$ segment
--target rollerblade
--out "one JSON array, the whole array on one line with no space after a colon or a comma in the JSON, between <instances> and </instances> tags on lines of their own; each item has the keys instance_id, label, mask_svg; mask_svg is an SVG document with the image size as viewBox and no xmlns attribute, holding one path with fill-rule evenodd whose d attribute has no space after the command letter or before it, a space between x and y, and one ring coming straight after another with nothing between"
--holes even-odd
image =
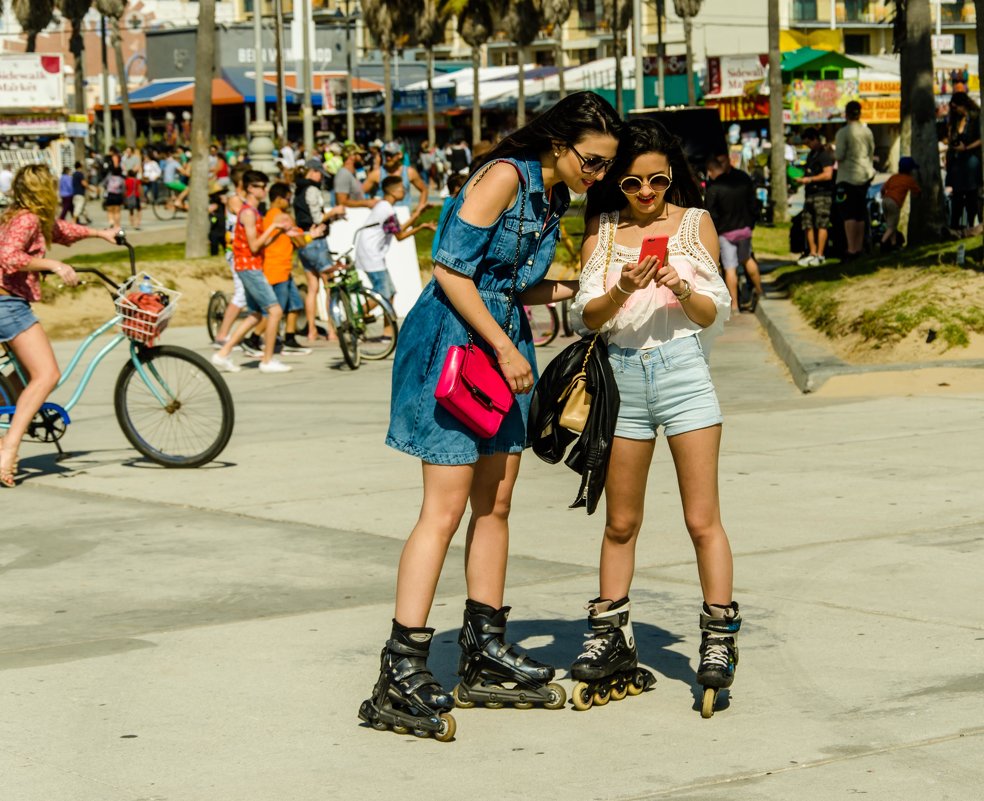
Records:
<instances>
[{"instance_id":1,"label":"rollerblade","mask_svg":"<svg viewBox=\"0 0 984 801\"><path fill-rule=\"evenodd\" d=\"M433 736L436 740L444 742L453 739L456 729L456 721L447 712L453 708L454 701L428 669L426 664L434 629L404 627L394 620L392 634L382 651L380 673L371 697L361 704L358 716L377 730L391 729L398 734L412 733L419 737Z\"/></svg>"},{"instance_id":2,"label":"rollerblade","mask_svg":"<svg viewBox=\"0 0 984 801\"><path fill-rule=\"evenodd\" d=\"M572 696L574 707L582 712L594 705L603 706L611 700L620 701L628 695L639 695L656 683L655 676L647 669L639 667L636 647L630 619L630 600L626 597L617 602L599 599L591 600L585 607L589 612L588 621L592 631L587 637L584 651L572 665L571 676L579 682L574 688Z\"/></svg>"},{"instance_id":3,"label":"rollerblade","mask_svg":"<svg viewBox=\"0 0 984 801\"><path fill-rule=\"evenodd\" d=\"M457 671L462 680L453 690L454 699L459 708L471 708L478 702L491 709L499 709L507 702L519 709L527 709L538 703L549 709L561 709L566 702L566 692L562 686L552 682L555 672L554 668L537 662L503 640L510 606L496 610L484 604L468 600L465 607L464 622L458 640L462 650Z\"/></svg>"},{"instance_id":4,"label":"rollerblade","mask_svg":"<svg viewBox=\"0 0 984 801\"><path fill-rule=\"evenodd\" d=\"M700 662L697 673L697 681L704 688L701 707L701 714L704 719L713 717L715 704L719 690L728 688L732 685L739 654L736 642L736 636L741 627L741 618L737 603L733 602L728 606L704 604L700 616L700 626L702 633L702 639L700 647Z\"/></svg>"}]
</instances>

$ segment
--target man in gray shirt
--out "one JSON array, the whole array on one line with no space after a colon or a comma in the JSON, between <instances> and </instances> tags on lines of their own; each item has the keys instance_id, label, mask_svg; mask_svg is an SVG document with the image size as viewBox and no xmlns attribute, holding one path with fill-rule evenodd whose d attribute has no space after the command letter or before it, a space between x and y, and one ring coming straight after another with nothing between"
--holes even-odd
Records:
<instances>
[{"instance_id":1,"label":"man in gray shirt","mask_svg":"<svg viewBox=\"0 0 984 801\"><path fill-rule=\"evenodd\" d=\"M835 139L835 155L837 166L836 206L844 225L846 248L845 259L856 258L863 250L865 229L867 218L867 192L875 173L873 161L874 149L874 140L871 130L860 121L862 107L858 101L850 101L845 108L846 123L837 133Z\"/></svg>"},{"instance_id":2,"label":"man in gray shirt","mask_svg":"<svg viewBox=\"0 0 984 801\"><path fill-rule=\"evenodd\" d=\"M334 189L337 205L345 207L366 207L371 208L379 202L378 198L367 199L362 184L355 175L365 151L358 144L348 144L343 147L342 156L344 160L343 165L337 172L334 178Z\"/></svg>"}]
</instances>

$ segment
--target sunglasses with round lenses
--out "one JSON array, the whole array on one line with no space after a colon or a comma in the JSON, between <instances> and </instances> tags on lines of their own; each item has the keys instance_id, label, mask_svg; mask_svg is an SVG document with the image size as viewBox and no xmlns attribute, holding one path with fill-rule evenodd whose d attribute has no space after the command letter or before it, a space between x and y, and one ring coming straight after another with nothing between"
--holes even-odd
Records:
<instances>
[{"instance_id":1,"label":"sunglasses with round lenses","mask_svg":"<svg viewBox=\"0 0 984 801\"><path fill-rule=\"evenodd\" d=\"M606 159L599 156L594 156L587 158L581 155L572 144L567 145L580 162L580 168L583 174L595 174L603 170L607 170L615 160L613 159Z\"/></svg>"},{"instance_id":2,"label":"sunglasses with round lenses","mask_svg":"<svg viewBox=\"0 0 984 801\"><path fill-rule=\"evenodd\" d=\"M637 176L627 176L619 182L619 187L624 194L631 195L637 195L642 189L644 184L648 184L653 192L664 192L669 188L672 182L671 175L664 173L654 173L646 178L645 182Z\"/></svg>"}]
</instances>

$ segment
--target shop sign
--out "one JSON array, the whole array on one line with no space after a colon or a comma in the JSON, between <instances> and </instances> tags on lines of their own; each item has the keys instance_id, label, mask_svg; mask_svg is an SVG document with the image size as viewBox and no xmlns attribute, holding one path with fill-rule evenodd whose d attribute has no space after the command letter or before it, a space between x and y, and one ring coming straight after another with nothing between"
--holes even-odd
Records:
<instances>
[{"instance_id":1,"label":"shop sign","mask_svg":"<svg viewBox=\"0 0 984 801\"><path fill-rule=\"evenodd\" d=\"M0 120L0 135L7 136L55 136L64 134L66 130L66 123L61 117L43 116L2 116Z\"/></svg>"},{"instance_id":2,"label":"shop sign","mask_svg":"<svg viewBox=\"0 0 984 801\"><path fill-rule=\"evenodd\" d=\"M881 80L867 80L861 79L859 83L859 90L861 95L876 95L899 94L901 91L901 80L891 80L887 81Z\"/></svg>"},{"instance_id":3,"label":"shop sign","mask_svg":"<svg viewBox=\"0 0 984 801\"><path fill-rule=\"evenodd\" d=\"M766 77L766 70L768 63L768 55L749 56L725 56L711 57L707 58L708 80L708 94L718 95L724 97L738 97L752 94L760 88Z\"/></svg>"},{"instance_id":4,"label":"shop sign","mask_svg":"<svg viewBox=\"0 0 984 801\"><path fill-rule=\"evenodd\" d=\"M897 97L862 97L860 101L862 106L862 121L866 123L899 123L901 119L901 99Z\"/></svg>"},{"instance_id":5,"label":"shop sign","mask_svg":"<svg viewBox=\"0 0 984 801\"><path fill-rule=\"evenodd\" d=\"M754 97L739 97L705 98L706 105L718 107L721 122L730 122L761 119L767 119L769 115L769 101L767 97L758 96Z\"/></svg>"},{"instance_id":6,"label":"shop sign","mask_svg":"<svg viewBox=\"0 0 984 801\"><path fill-rule=\"evenodd\" d=\"M66 126L66 135L71 138L86 138L89 133L89 121L87 115L69 114Z\"/></svg>"},{"instance_id":7,"label":"shop sign","mask_svg":"<svg viewBox=\"0 0 984 801\"><path fill-rule=\"evenodd\" d=\"M63 109L65 104L64 83L62 72L62 58L61 54L47 55L32 53L6 54L0 56L0 109Z\"/></svg>"},{"instance_id":8,"label":"shop sign","mask_svg":"<svg viewBox=\"0 0 984 801\"><path fill-rule=\"evenodd\" d=\"M824 123L831 121L844 121L844 108L849 101L860 99L858 81L849 79L839 80L813 80L795 79L786 88L784 107L784 121L791 124L801 124Z\"/></svg>"}]
</instances>

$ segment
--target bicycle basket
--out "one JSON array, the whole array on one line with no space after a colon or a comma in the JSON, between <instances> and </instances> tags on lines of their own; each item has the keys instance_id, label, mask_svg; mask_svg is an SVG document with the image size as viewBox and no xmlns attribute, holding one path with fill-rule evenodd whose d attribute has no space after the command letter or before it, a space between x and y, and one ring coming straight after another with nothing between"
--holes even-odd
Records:
<instances>
[{"instance_id":1,"label":"bicycle basket","mask_svg":"<svg viewBox=\"0 0 984 801\"><path fill-rule=\"evenodd\" d=\"M148 276L142 274L131 278L121 285L118 291L115 304L122 333L133 341L149 346L154 346L175 312L181 293L167 288ZM148 280L152 288L149 292L139 288Z\"/></svg>"}]
</instances>

